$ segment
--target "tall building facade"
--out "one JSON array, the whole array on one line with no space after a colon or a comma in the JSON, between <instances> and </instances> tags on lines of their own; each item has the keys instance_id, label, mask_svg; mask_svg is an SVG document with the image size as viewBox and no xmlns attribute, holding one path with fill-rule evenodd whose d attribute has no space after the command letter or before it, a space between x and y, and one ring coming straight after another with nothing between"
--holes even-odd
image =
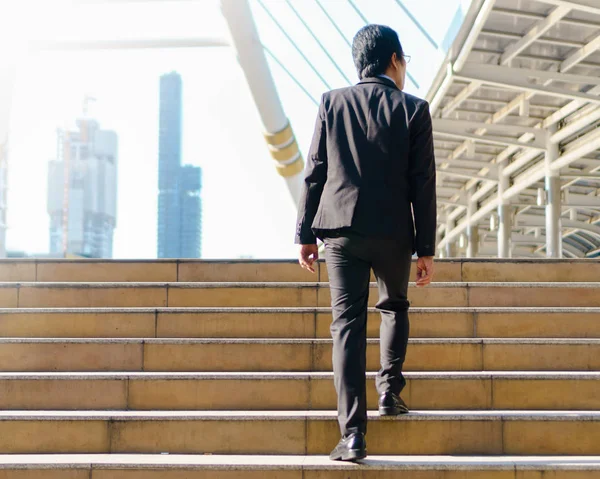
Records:
<instances>
[{"instance_id":1,"label":"tall building facade","mask_svg":"<svg viewBox=\"0 0 600 479\"><path fill-rule=\"evenodd\" d=\"M181 217L180 221L181 229L180 239L181 243L181 258L195 258L201 256L202 211L201 195L202 177L202 172L200 167L186 165L181 168L180 185Z\"/></svg>"},{"instance_id":2,"label":"tall building facade","mask_svg":"<svg viewBox=\"0 0 600 479\"><path fill-rule=\"evenodd\" d=\"M59 129L57 141L57 159L50 161L48 175L48 211L50 218L50 255L77 255L94 258L111 258L113 254L113 236L116 225L118 137L114 131L102 130L97 121L87 118L82 118L77 121L77 129L71 131Z\"/></svg>"},{"instance_id":3,"label":"tall building facade","mask_svg":"<svg viewBox=\"0 0 600 479\"><path fill-rule=\"evenodd\" d=\"M199 258L201 254L202 215L201 210L201 169L190 165L182 166L182 79L178 73L173 72L160 77L159 152L157 250L157 258Z\"/></svg>"}]
</instances>

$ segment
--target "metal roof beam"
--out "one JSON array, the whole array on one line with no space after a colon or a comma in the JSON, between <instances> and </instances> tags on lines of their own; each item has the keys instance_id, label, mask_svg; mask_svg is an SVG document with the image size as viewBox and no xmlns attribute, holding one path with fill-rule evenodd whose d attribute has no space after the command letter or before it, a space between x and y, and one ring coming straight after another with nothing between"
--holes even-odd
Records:
<instances>
[{"instance_id":1,"label":"metal roof beam","mask_svg":"<svg viewBox=\"0 0 600 479\"><path fill-rule=\"evenodd\" d=\"M520 10L505 8L494 8L493 13L508 16L512 18L517 17L538 20L542 20L546 18L546 16L542 14ZM586 27L597 28L597 24L596 22L564 17L561 21L562 23L569 24L577 26Z\"/></svg>"},{"instance_id":2,"label":"metal roof beam","mask_svg":"<svg viewBox=\"0 0 600 479\"><path fill-rule=\"evenodd\" d=\"M562 225L567 228L572 228L584 231L600 238L600 226L576 220L573 220L565 218L561 218ZM545 227L545 216L531 215L521 215L517 217L519 222L525 222L527 226L538 226Z\"/></svg>"},{"instance_id":3,"label":"metal roof beam","mask_svg":"<svg viewBox=\"0 0 600 479\"><path fill-rule=\"evenodd\" d=\"M457 193L458 189L447 186L437 186L436 190L438 191L436 192L442 196L451 197Z\"/></svg>"},{"instance_id":4,"label":"metal roof beam","mask_svg":"<svg viewBox=\"0 0 600 479\"><path fill-rule=\"evenodd\" d=\"M585 44L580 42L572 41L559 38L540 37L535 41L538 43L542 43L549 44L554 46L559 45L574 48L582 48ZM487 30L483 29L481 33L482 35L513 40L520 40L522 37L522 34L501 31L491 30Z\"/></svg>"},{"instance_id":5,"label":"metal roof beam","mask_svg":"<svg viewBox=\"0 0 600 479\"><path fill-rule=\"evenodd\" d=\"M568 202L562 206L571 207L591 207L600 208L600 197L593 195L586 195L582 194L568 193Z\"/></svg>"},{"instance_id":6,"label":"metal roof beam","mask_svg":"<svg viewBox=\"0 0 600 479\"><path fill-rule=\"evenodd\" d=\"M561 178L568 179L577 179L600 180L600 173L584 173L576 171L567 171L560 174ZM597 200L598 205L600 208L600 200Z\"/></svg>"},{"instance_id":7,"label":"metal roof beam","mask_svg":"<svg viewBox=\"0 0 600 479\"><path fill-rule=\"evenodd\" d=\"M455 109L481 86L480 82L473 81L456 95L449 103L442 108L441 113L442 118L447 118Z\"/></svg>"},{"instance_id":8,"label":"metal roof beam","mask_svg":"<svg viewBox=\"0 0 600 479\"><path fill-rule=\"evenodd\" d=\"M600 85L600 78L596 76L581 75L545 70L521 68L516 68L485 64L468 63L463 69L462 73L466 75L473 74L487 78L497 78L501 80L508 80L517 78L522 82L532 83L538 79L555 81L578 84Z\"/></svg>"},{"instance_id":9,"label":"metal roof beam","mask_svg":"<svg viewBox=\"0 0 600 479\"><path fill-rule=\"evenodd\" d=\"M536 258L544 255L538 253L536 254L533 248L529 248L522 245L520 245L512 248L513 253L518 255L519 257L532 258ZM496 257L497 253L497 246L485 243L479 248L478 257Z\"/></svg>"},{"instance_id":10,"label":"metal roof beam","mask_svg":"<svg viewBox=\"0 0 600 479\"><path fill-rule=\"evenodd\" d=\"M480 170L484 168L489 168L490 164L486 162L471 160L455 159L450 161L444 158L436 158L436 164L440 165L442 169L445 169L444 165L448 165L451 169L454 165L455 166L474 169Z\"/></svg>"},{"instance_id":11,"label":"metal roof beam","mask_svg":"<svg viewBox=\"0 0 600 479\"><path fill-rule=\"evenodd\" d=\"M560 88L553 87L546 84L533 84L528 81L528 77L529 73L523 74L518 71L521 69L506 69L491 65L485 65L467 64L459 75L455 79L489 85L537 94L545 95L573 100L582 100L587 102L600 104L600 97L586 93ZM593 77L584 77L592 84L597 85L600 83L600 79ZM548 78L548 81L556 80L569 82L572 78L561 80L557 77L555 78ZM545 72L538 77L545 77L550 72ZM578 76L569 75L569 77L580 77ZM558 73L555 75L562 75Z\"/></svg>"},{"instance_id":12,"label":"metal roof beam","mask_svg":"<svg viewBox=\"0 0 600 479\"><path fill-rule=\"evenodd\" d=\"M454 131L456 132L470 130L484 129L493 134L497 134L518 135L526 133L530 133L537 137L544 142L546 141L547 134L544 130L537 128L532 128L524 126L501 124L491 124L480 122L461 120L436 119L433 119L433 126L434 130L447 131Z\"/></svg>"},{"instance_id":13,"label":"metal roof beam","mask_svg":"<svg viewBox=\"0 0 600 479\"><path fill-rule=\"evenodd\" d=\"M485 123L457 120L433 119L433 124L434 134L470 140L480 143L497 145L516 146L522 148L532 148L542 151L546 148L547 134L545 130L512 125L492 123ZM502 136L479 135L469 132L469 130L483 131ZM520 141L516 138L504 138L506 134L507 136L518 137L528 132L527 141Z\"/></svg>"},{"instance_id":14,"label":"metal roof beam","mask_svg":"<svg viewBox=\"0 0 600 479\"><path fill-rule=\"evenodd\" d=\"M450 199L443 199L437 198L437 203L438 205L451 206L455 206L459 204L466 207L466 203L460 202L460 200L454 201Z\"/></svg>"},{"instance_id":15,"label":"metal roof beam","mask_svg":"<svg viewBox=\"0 0 600 479\"><path fill-rule=\"evenodd\" d=\"M477 174L469 170L453 168L454 169L438 169L437 174L441 176L446 176L459 178L470 179L475 179L497 183L497 179L493 179L488 177L484 177Z\"/></svg>"},{"instance_id":16,"label":"metal roof beam","mask_svg":"<svg viewBox=\"0 0 600 479\"><path fill-rule=\"evenodd\" d=\"M460 107L455 109L455 112L463 113L473 115L484 115L489 118L489 115L495 113L489 111L483 110L479 110L471 108ZM540 121L546 118L543 116L538 116L530 114L526 117L529 119L534 119ZM521 116L512 112L509 116L516 117Z\"/></svg>"},{"instance_id":17,"label":"metal roof beam","mask_svg":"<svg viewBox=\"0 0 600 479\"><path fill-rule=\"evenodd\" d=\"M481 31L484 27L486 22L494 7L496 0L484 0L475 19L467 37L453 63L451 68L455 71L460 71L466 62L468 57L478 38Z\"/></svg>"},{"instance_id":18,"label":"metal roof beam","mask_svg":"<svg viewBox=\"0 0 600 479\"><path fill-rule=\"evenodd\" d=\"M566 8L573 9L589 13L600 15L600 6L597 0L537 0L549 4L559 6L559 8Z\"/></svg>"},{"instance_id":19,"label":"metal roof beam","mask_svg":"<svg viewBox=\"0 0 600 479\"><path fill-rule=\"evenodd\" d=\"M550 137L550 141L554 143L558 143L577 133L582 129L600 120L600 108L596 108L574 120L566 124L559 130Z\"/></svg>"},{"instance_id":20,"label":"metal roof beam","mask_svg":"<svg viewBox=\"0 0 600 479\"><path fill-rule=\"evenodd\" d=\"M549 30L572 10L570 6L560 5L554 10L543 20L539 22L524 35L522 39L509 46L501 57L500 62L501 65L506 65L545 33Z\"/></svg>"},{"instance_id":21,"label":"metal roof beam","mask_svg":"<svg viewBox=\"0 0 600 479\"><path fill-rule=\"evenodd\" d=\"M600 33L595 38L564 60L559 67L559 71L565 71L569 69L573 66L580 63L584 60L589 56L597 51L600 47Z\"/></svg>"},{"instance_id":22,"label":"metal roof beam","mask_svg":"<svg viewBox=\"0 0 600 479\"><path fill-rule=\"evenodd\" d=\"M544 249L546 243L546 239L545 235L540 234L539 236L525 235L516 233L512 233L511 240L514 244L519 244L524 245L526 244L535 246L539 245L543 247L537 249L536 252ZM574 247L563 242L563 249L569 251L573 255L579 258L585 257L585 253L582 251Z\"/></svg>"},{"instance_id":23,"label":"metal roof beam","mask_svg":"<svg viewBox=\"0 0 600 479\"><path fill-rule=\"evenodd\" d=\"M521 60L525 60L548 63L555 65L560 66L564 60L563 58L552 57L548 56L528 54L521 53L518 58ZM479 53L488 55L496 57L500 57L504 51L498 50L494 50L482 48L474 48L472 51L475 53ZM592 68L600 68L600 63L597 63L589 61L581 61L578 65L583 67Z\"/></svg>"},{"instance_id":24,"label":"metal roof beam","mask_svg":"<svg viewBox=\"0 0 600 479\"><path fill-rule=\"evenodd\" d=\"M545 149L541 142L535 140L529 143L522 143L515 139L513 140L505 137L501 137L486 135L480 135L458 131L454 131L447 129L438 129L440 128L434 130L434 136L441 136L453 138L458 138L473 141L479 143L503 146L513 146L528 149L534 149L541 153Z\"/></svg>"},{"instance_id":25,"label":"metal roof beam","mask_svg":"<svg viewBox=\"0 0 600 479\"><path fill-rule=\"evenodd\" d=\"M585 155L600 148L600 128L598 128L581 137L577 147L567 149L563 155L550 165L552 170L559 170L564 167L568 166L572 162ZM581 152L585 151L585 153Z\"/></svg>"}]
</instances>

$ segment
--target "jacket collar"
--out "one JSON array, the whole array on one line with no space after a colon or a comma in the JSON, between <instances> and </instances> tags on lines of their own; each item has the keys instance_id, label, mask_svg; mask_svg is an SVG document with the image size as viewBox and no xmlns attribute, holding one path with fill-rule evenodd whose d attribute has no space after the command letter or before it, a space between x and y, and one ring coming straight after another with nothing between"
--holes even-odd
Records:
<instances>
[{"instance_id":1,"label":"jacket collar","mask_svg":"<svg viewBox=\"0 0 600 479\"><path fill-rule=\"evenodd\" d=\"M379 77L368 77L363 79L358 83L361 84L375 83L379 84L398 89L398 88L394 82L385 78Z\"/></svg>"}]
</instances>

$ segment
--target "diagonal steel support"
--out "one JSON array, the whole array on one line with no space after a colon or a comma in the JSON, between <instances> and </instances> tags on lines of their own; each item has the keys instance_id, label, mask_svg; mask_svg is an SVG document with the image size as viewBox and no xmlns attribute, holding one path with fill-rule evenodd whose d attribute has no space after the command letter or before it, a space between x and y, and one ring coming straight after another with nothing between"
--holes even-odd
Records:
<instances>
[{"instance_id":1,"label":"diagonal steel support","mask_svg":"<svg viewBox=\"0 0 600 479\"><path fill-rule=\"evenodd\" d=\"M600 33L594 39L579 49L568 57L560 64L559 71L566 71L580 62L584 60L599 49L600 49Z\"/></svg>"}]
</instances>

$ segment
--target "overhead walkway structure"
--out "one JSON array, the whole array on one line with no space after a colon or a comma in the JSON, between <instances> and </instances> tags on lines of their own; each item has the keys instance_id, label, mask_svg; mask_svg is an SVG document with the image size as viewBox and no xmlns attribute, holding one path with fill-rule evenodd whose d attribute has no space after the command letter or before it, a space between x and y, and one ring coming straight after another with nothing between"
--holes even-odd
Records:
<instances>
[{"instance_id":1,"label":"overhead walkway structure","mask_svg":"<svg viewBox=\"0 0 600 479\"><path fill-rule=\"evenodd\" d=\"M434 120L435 149L438 171L439 227L439 253L443 256L467 256L582 258L600 256L600 109L600 1L593 0L475 0L428 95Z\"/></svg>"}]
</instances>

